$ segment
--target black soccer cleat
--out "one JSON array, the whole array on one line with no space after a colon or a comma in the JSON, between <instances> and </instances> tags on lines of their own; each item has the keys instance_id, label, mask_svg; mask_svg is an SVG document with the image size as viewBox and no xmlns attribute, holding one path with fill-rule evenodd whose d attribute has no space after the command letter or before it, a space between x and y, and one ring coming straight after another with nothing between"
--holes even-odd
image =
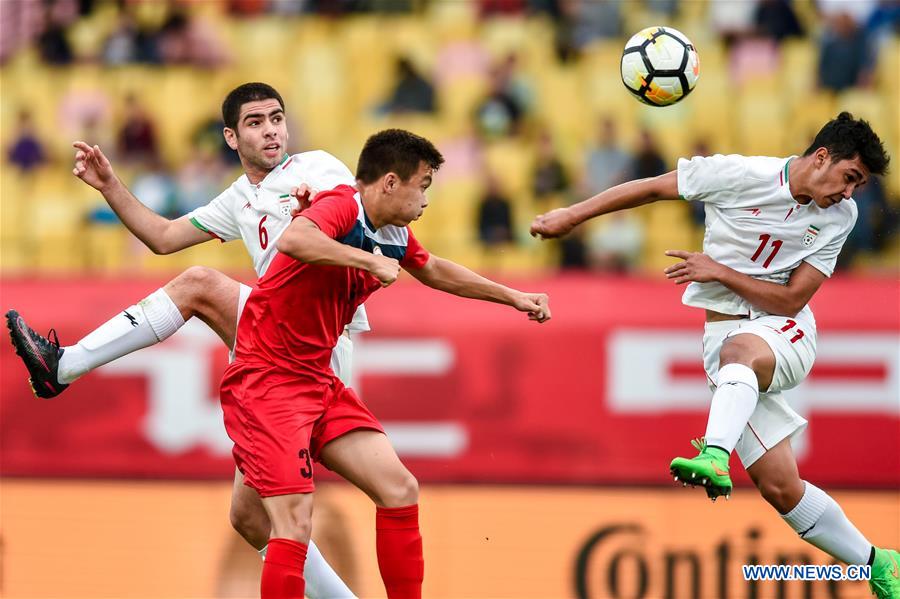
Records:
<instances>
[{"instance_id":1,"label":"black soccer cleat","mask_svg":"<svg viewBox=\"0 0 900 599\"><path fill-rule=\"evenodd\" d=\"M35 395L41 398L47 399L55 397L66 389L69 385L59 383L57 378L59 359L64 351L60 346L55 330L51 329L48 335L52 340L41 336L29 327L17 311L11 310L6 313L7 325L15 352L23 361L30 376L29 382Z\"/></svg>"}]
</instances>

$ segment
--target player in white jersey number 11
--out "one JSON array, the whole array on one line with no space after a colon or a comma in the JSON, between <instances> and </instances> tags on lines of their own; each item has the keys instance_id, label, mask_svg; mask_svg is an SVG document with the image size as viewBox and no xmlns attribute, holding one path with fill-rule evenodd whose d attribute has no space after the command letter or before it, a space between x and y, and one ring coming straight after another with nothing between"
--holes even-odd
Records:
<instances>
[{"instance_id":1,"label":"player in white jersey number 11","mask_svg":"<svg viewBox=\"0 0 900 599\"><path fill-rule=\"evenodd\" d=\"M148 209L121 183L100 147L77 142L73 174L100 192L128 229L156 254L169 254L214 238L223 241L241 239L249 252L258 275L262 275L274 255L277 240L291 221L293 208L309 198L310 190L325 191L342 184L354 185L355 177L343 163L321 150L290 156L286 153L288 135L283 101L277 91L263 83L248 83L235 88L226 96L222 108L225 140L238 154L245 173L212 202L179 219L169 220ZM234 347L238 319L250 288L210 268L194 266L136 304L129 307L72 346L62 347L34 332L14 309L6 315L14 347L27 366L32 387L38 397L53 398L80 376L129 353L160 342L172 335L191 317L198 317L217 333L229 349ZM243 484L243 476L236 470L230 517L233 527L264 556L271 526L257 493ZM352 593L328 565L314 544L310 543L305 572L308 597L353 597ZM332 369L349 385L352 343L346 334L340 338L332 357ZM349 329L369 330L364 311L359 311Z\"/></svg>"},{"instance_id":2,"label":"player in white jersey number 11","mask_svg":"<svg viewBox=\"0 0 900 599\"><path fill-rule=\"evenodd\" d=\"M806 421L791 409L780 392L800 384L812 367L816 349L816 323L807 302L833 272L839 251L855 223L857 212L851 193L871 176L885 174L889 160L880 140L868 124L844 112L824 126L802 156L785 158L721 156L680 159L676 170L654 178L632 181L610 188L582 202L535 217L530 232L542 238L562 237L587 219L662 200L702 201L707 215L703 253L678 250L666 252L679 261L664 271L675 284L687 284L682 303L707 310L704 337L704 366L714 391L705 436L693 441L700 454L692 458L675 458L669 467L677 482L703 486L711 499L733 492L728 463L734 450L762 496L803 539L844 563L872 566L871 588L879 598L900 598L899 553L874 547L854 526L831 496L800 477L789 439L806 427Z\"/></svg>"}]
</instances>

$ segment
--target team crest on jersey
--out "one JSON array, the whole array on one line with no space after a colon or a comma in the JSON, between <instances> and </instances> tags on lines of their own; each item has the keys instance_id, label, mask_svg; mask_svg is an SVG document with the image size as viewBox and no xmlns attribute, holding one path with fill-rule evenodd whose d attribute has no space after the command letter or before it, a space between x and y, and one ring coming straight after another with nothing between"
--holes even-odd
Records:
<instances>
[{"instance_id":1,"label":"team crest on jersey","mask_svg":"<svg viewBox=\"0 0 900 599\"><path fill-rule=\"evenodd\" d=\"M815 226L810 225L804 234L802 241L804 247L809 248L814 244L816 239L819 232L819 228Z\"/></svg>"},{"instance_id":2,"label":"team crest on jersey","mask_svg":"<svg viewBox=\"0 0 900 599\"><path fill-rule=\"evenodd\" d=\"M279 211L282 217L289 217L291 214L291 202L289 198L280 200L279 205Z\"/></svg>"}]
</instances>

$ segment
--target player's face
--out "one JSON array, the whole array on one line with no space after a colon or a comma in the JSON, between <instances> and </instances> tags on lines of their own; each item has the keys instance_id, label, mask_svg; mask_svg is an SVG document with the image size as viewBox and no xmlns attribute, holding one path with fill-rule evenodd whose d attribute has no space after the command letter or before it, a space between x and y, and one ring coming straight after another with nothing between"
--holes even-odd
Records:
<instances>
[{"instance_id":1,"label":"player's face","mask_svg":"<svg viewBox=\"0 0 900 599\"><path fill-rule=\"evenodd\" d=\"M869 172L858 157L835 161L828 154L827 149L821 148L814 154L814 162L815 168L811 176L811 188L813 192L813 200L820 208L826 208L851 197L854 191L866 183L869 176Z\"/></svg>"},{"instance_id":2,"label":"player's face","mask_svg":"<svg viewBox=\"0 0 900 599\"><path fill-rule=\"evenodd\" d=\"M236 130L225 129L226 140L231 148L236 150L245 165L256 170L269 171L279 164L284 157L288 136L284 111L276 98L245 103L241 107Z\"/></svg>"},{"instance_id":3,"label":"player's face","mask_svg":"<svg viewBox=\"0 0 900 599\"><path fill-rule=\"evenodd\" d=\"M433 169L424 162L420 162L418 170L406 181L402 181L398 178L392 183L391 202L391 217L390 224L397 226L405 226L420 217L428 204L426 193L432 182L433 174Z\"/></svg>"}]
</instances>

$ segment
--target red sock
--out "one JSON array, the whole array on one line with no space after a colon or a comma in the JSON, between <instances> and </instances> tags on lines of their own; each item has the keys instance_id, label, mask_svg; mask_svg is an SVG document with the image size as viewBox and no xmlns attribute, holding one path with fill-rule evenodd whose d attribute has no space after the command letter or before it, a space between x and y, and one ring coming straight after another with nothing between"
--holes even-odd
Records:
<instances>
[{"instance_id":1,"label":"red sock","mask_svg":"<svg viewBox=\"0 0 900 599\"><path fill-rule=\"evenodd\" d=\"M307 545L299 542L283 538L275 538L269 540L268 546L265 557L261 580L261 599L303 599L305 588L303 573L307 552Z\"/></svg>"},{"instance_id":2,"label":"red sock","mask_svg":"<svg viewBox=\"0 0 900 599\"><path fill-rule=\"evenodd\" d=\"M424 565L422 539L418 524L418 504L396 508L376 507L376 544L379 568L389 599L420 599L422 595L422 584L424 576Z\"/></svg>"}]
</instances>

